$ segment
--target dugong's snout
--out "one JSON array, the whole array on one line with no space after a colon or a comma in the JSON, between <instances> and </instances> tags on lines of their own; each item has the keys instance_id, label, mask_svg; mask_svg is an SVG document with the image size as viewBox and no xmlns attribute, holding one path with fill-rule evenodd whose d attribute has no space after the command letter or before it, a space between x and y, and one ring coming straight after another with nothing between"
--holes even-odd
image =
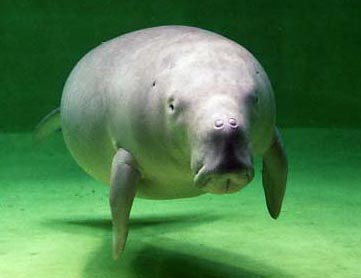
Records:
<instances>
[{"instance_id":1,"label":"dugong's snout","mask_svg":"<svg viewBox=\"0 0 361 278\"><path fill-rule=\"evenodd\" d=\"M253 160L249 146L249 142L244 129L240 124L241 121L235 117L217 117L213 119L212 128L208 131L202 144L203 145L201 157L197 164L199 168L195 170L194 183L195 186L207 192L216 194L233 193L238 191L251 182L254 176Z\"/></svg>"},{"instance_id":2,"label":"dugong's snout","mask_svg":"<svg viewBox=\"0 0 361 278\"><path fill-rule=\"evenodd\" d=\"M194 181L195 186L207 192L216 194L233 193L238 191L251 182L254 176L254 171L253 167L236 169L232 171L208 170L206 166L203 166L195 176Z\"/></svg>"}]
</instances>

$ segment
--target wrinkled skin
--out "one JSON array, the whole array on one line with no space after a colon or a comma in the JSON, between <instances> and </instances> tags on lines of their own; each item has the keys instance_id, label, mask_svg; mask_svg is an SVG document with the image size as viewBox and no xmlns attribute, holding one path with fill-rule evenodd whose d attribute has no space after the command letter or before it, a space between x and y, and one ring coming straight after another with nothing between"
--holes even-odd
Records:
<instances>
[{"instance_id":1,"label":"wrinkled skin","mask_svg":"<svg viewBox=\"0 0 361 278\"><path fill-rule=\"evenodd\" d=\"M154 199L170 199L196 196L207 192L219 194L236 192L249 183L254 177L253 156L258 154L263 155L275 141L275 108L272 89L266 74L255 58L241 46L219 35L196 28L177 26L168 26L142 30L124 35L101 45L89 53L78 63L66 83L61 104L61 122L66 144L80 166L92 176L108 184L123 184L126 189L136 184L136 190L129 190L140 197ZM116 198L119 191L114 185L110 205L125 202ZM121 181L122 171L129 173L129 178ZM133 200L130 192L126 200ZM119 227L124 224L113 224Z\"/></svg>"}]
</instances>

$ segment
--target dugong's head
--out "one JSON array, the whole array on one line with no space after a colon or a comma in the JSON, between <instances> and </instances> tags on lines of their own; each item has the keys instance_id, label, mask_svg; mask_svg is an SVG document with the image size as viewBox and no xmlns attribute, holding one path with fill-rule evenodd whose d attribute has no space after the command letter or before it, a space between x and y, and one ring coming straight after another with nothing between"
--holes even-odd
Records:
<instances>
[{"instance_id":1,"label":"dugong's head","mask_svg":"<svg viewBox=\"0 0 361 278\"><path fill-rule=\"evenodd\" d=\"M242 97L236 94L206 94L198 96L198 100L186 103L187 98L178 96L173 98L169 105L169 120L168 122L173 130L173 134L186 133L185 137L188 141L190 164L191 170L194 176L194 186L195 186L207 192L219 194L236 192L249 183L253 178L254 174L250 136L250 119L252 110L256 104L256 97L250 93Z\"/></svg>"},{"instance_id":2,"label":"dugong's head","mask_svg":"<svg viewBox=\"0 0 361 278\"><path fill-rule=\"evenodd\" d=\"M207 62L195 64L191 62L174 68L168 78L164 96L166 124L171 141L175 143L174 148L181 148L189 155L188 159L193 176L194 185L206 192L219 194L236 192L251 182L254 176L253 158L252 153L254 149L252 145L253 134L258 128L260 106L266 106L267 98L260 90L258 78L268 78L264 76L256 76L265 73L260 69L256 69L254 65L250 66L242 61L231 62L227 66L227 61L222 64Z\"/></svg>"},{"instance_id":3,"label":"dugong's head","mask_svg":"<svg viewBox=\"0 0 361 278\"><path fill-rule=\"evenodd\" d=\"M253 179L254 173L250 141L249 126L249 115L248 106L253 104L245 104L255 100L237 98L237 96L221 95L216 94L198 104L199 110L194 113L193 118L190 122L190 126L189 134L191 145L191 168L194 175L194 185L207 192L219 194L226 193L232 193L238 191ZM252 98L250 95L245 98Z\"/></svg>"}]
</instances>

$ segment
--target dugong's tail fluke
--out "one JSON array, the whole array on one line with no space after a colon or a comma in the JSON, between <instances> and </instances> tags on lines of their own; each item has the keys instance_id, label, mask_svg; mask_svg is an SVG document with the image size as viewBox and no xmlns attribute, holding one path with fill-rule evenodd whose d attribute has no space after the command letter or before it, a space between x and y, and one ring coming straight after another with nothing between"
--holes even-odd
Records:
<instances>
[{"instance_id":1,"label":"dugong's tail fluke","mask_svg":"<svg viewBox=\"0 0 361 278\"><path fill-rule=\"evenodd\" d=\"M50 135L54 132L61 129L60 118L60 108L56 108L43 118L36 127L33 134L33 141L35 145L39 144L40 143Z\"/></svg>"}]
</instances>

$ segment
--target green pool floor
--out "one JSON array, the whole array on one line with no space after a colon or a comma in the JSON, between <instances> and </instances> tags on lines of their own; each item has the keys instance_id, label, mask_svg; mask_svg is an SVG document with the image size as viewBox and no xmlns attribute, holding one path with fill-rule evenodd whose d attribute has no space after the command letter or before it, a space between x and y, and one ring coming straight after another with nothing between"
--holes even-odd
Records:
<instances>
[{"instance_id":1,"label":"green pool floor","mask_svg":"<svg viewBox=\"0 0 361 278\"><path fill-rule=\"evenodd\" d=\"M205 195L197 198L166 201L156 201L136 199L132 212L128 244L125 252L118 262L111 259L111 224L108 206L108 192L106 187L87 176L79 169L68 153L59 134L37 148L31 148L31 134L0 134L0 278L34 277L38 278L47 277L103 277L343 277L361 277L361 129L294 129L282 130L290 161L290 175L282 215L275 221L269 217L265 205L260 176L261 168L258 160L255 180L241 192L225 196Z\"/></svg>"}]
</instances>

